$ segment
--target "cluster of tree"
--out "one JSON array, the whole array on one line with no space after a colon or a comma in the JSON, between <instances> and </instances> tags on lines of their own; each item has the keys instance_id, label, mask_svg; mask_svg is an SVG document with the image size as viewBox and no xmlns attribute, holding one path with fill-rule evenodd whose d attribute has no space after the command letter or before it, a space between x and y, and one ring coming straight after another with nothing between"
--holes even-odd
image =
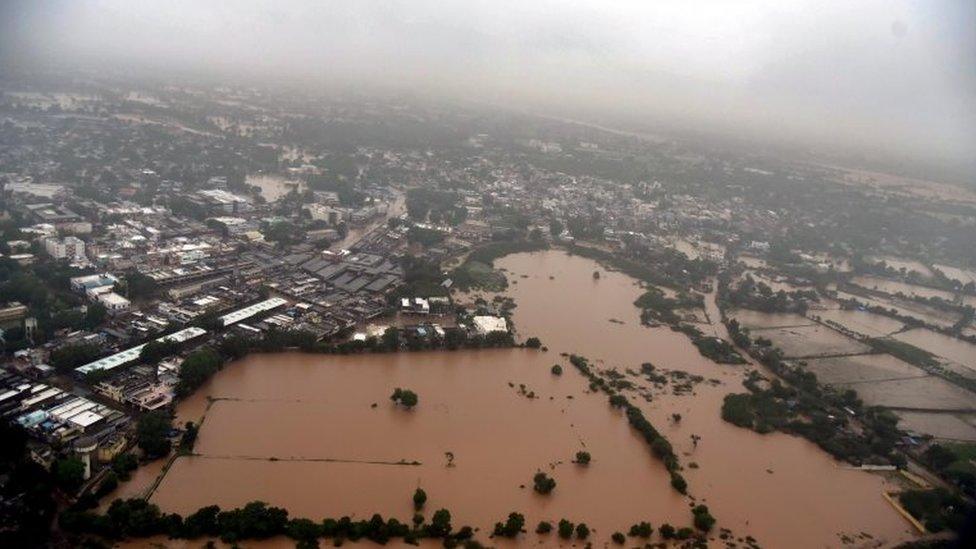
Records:
<instances>
[{"instance_id":1,"label":"cluster of tree","mask_svg":"<svg viewBox=\"0 0 976 549\"><path fill-rule=\"evenodd\" d=\"M0 479L0 498L4 503L0 518L0 547L45 547L50 534L50 525L56 510L54 497L55 483L53 476L30 457L27 445L28 435L20 426L3 421L0 425Z\"/></svg>"},{"instance_id":2,"label":"cluster of tree","mask_svg":"<svg viewBox=\"0 0 976 549\"><path fill-rule=\"evenodd\" d=\"M180 366L179 379L175 391L178 396L185 397L192 393L223 367L223 358L219 352L209 346L191 352Z\"/></svg>"},{"instance_id":3,"label":"cluster of tree","mask_svg":"<svg viewBox=\"0 0 976 549\"><path fill-rule=\"evenodd\" d=\"M455 286L461 289L477 288L490 286L494 289L503 289L507 283L504 276L494 272L494 260L511 254L537 251L547 249L547 244L543 242L527 240L507 240L488 243L477 248L470 252L464 263L451 271L450 276ZM494 286L488 284L489 280Z\"/></svg>"},{"instance_id":4,"label":"cluster of tree","mask_svg":"<svg viewBox=\"0 0 976 549\"><path fill-rule=\"evenodd\" d=\"M65 261L44 261L28 267L24 267L6 257L1 257L0 262L0 303L19 302L28 307L31 316L37 320L37 327L32 335L34 344L46 342L60 329L94 329L105 319L105 309L99 305L85 309L83 299L70 290L69 278L90 273L90 270L82 270L72 267ZM5 348L11 350L24 348L30 345L22 326L8 330L5 334Z\"/></svg>"},{"instance_id":5,"label":"cluster of tree","mask_svg":"<svg viewBox=\"0 0 976 549\"><path fill-rule=\"evenodd\" d=\"M556 481L545 473L540 471L533 476L533 488L537 493L545 495L550 494L556 485Z\"/></svg>"},{"instance_id":6,"label":"cluster of tree","mask_svg":"<svg viewBox=\"0 0 976 549\"><path fill-rule=\"evenodd\" d=\"M673 249L647 245L638 241L625 238L628 251L615 253L591 247L570 244L567 249L569 253L592 259L607 267L621 272L651 285L679 289L685 288L690 284L701 284L717 274L718 268L716 263L702 259L690 259L684 254Z\"/></svg>"},{"instance_id":7,"label":"cluster of tree","mask_svg":"<svg viewBox=\"0 0 976 549\"><path fill-rule=\"evenodd\" d=\"M123 279L127 295L132 299L149 299L155 296L159 290L158 285L155 280L135 269L131 269L125 273Z\"/></svg>"},{"instance_id":8,"label":"cluster of tree","mask_svg":"<svg viewBox=\"0 0 976 549\"><path fill-rule=\"evenodd\" d=\"M336 192L341 205L349 207L357 207L362 205L366 197L366 195L355 188L355 184L351 181L337 178L334 170L341 167L341 161L334 164L330 163L330 171L334 172L318 175L310 175L307 180L310 189L332 192ZM355 165L351 165L352 161L348 160L345 165L349 166L345 172L349 177L354 177L357 171Z\"/></svg>"},{"instance_id":9,"label":"cluster of tree","mask_svg":"<svg viewBox=\"0 0 976 549\"><path fill-rule=\"evenodd\" d=\"M204 537L217 537L230 545L245 540L259 540L283 535L297 541L300 547L317 547L318 538L330 538L341 544L343 540L357 541L364 539L383 544L397 538L415 545L420 538L443 538L446 545L453 546L473 537L473 529L465 527L455 531L451 523L451 513L444 508L436 511L428 525L422 515L416 515L412 523L402 522L394 518L385 519L377 513L367 520L354 520L348 517L328 518L318 522L303 518L289 518L287 510L271 506L261 502L251 502L243 507L225 511L216 506L205 507L185 517L161 512L157 506L141 499L114 500L104 515L74 508L60 514L59 523L64 531L77 535L93 535L103 539L114 540L164 535L177 539L196 539Z\"/></svg>"},{"instance_id":10,"label":"cluster of tree","mask_svg":"<svg viewBox=\"0 0 976 549\"><path fill-rule=\"evenodd\" d=\"M976 444L958 443L937 443L930 446L922 455L923 460L940 476L956 485L963 493L970 497L976 497L976 463Z\"/></svg>"},{"instance_id":11,"label":"cluster of tree","mask_svg":"<svg viewBox=\"0 0 976 549\"><path fill-rule=\"evenodd\" d=\"M69 373L76 368L93 361L99 358L103 353L101 346L91 343L80 343L63 345L53 350L49 356L49 362L59 373Z\"/></svg>"},{"instance_id":12,"label":"cluster of tree","mask_svg":"<svg viewBox=\"0 0 976 549\"><path fill-rule=\"evenodd\" d=\"M736 308L750 309L765 312L793 312L801 315L805 315L810 301L819 301L819 296L815 290L796 290L789 292L782 290L774 292L771 287L761 281L757 282L748 274L736 287L730 289L724 296L729 306Z\"/></svg>"},{"instance_id":13,"label":"cluster of tree","mask_svg":"<svg viewBox=\"0 0 976 549\"><path fill-rule=\"evenodd\" d=\"M438 230L425 228L418 226L412 226L407 233L408 241L412 244L420 244L426 247L435 246L442 243L446 237L446 233Z\"/></svg>"},{"instance_id":14,"label":"cluster of tree","mask_svg":"<svg viewBox=\"0 0 976 549\"><path fill-rule=\"evenodd\" d=\"M778 379L768 380L756 371L751 371L743 383L750 393L726 395L721 412L723 419L738 426L765 433L777 430L797 435L810 440L838 459L857 465L868 463L905 465L905 457L894 448L901 435L897 427L898 418L888 411L878 408L865 408L853 390L838 392L831 387L820 387L815 375L798 367L783 363L778 348L759 349L754 356L790 385L785 385ZM860 431L850 428L849 419L851 412L857 414L863 427Z\"/></svg>"},{"instance_id":15,"label":"cluster of tree","mask_svg":"<svg viewBox=\"0 0 976 549\"><path fill-rule=\"evenodd\" d=\"M494 537L514 538L524 531L525 519L523 515L516 512L511 512L508 516L504 523L499 521L494 525L493 534Z\"/></svg>"},{"instance_id":16,"label":"cluster of tree","mask_svg":"<svg viewBox=\"0 0 976 549\"><path fill-rule=\"evenodd\" d=\"M402 406L408 409L412 408L418 404L419 399L417 395L414 391L397 387L394 390L390 398L394 403Z\"/></svg>"},{"instance_id":17,"label":"cluster of tree","mask_svg":"<svg viewBox=\"0 0 976 549\"><path fill-rule=\"evenodd\" d=\"M266 224L262 231L265 237L269 241L274 242L281 246L285 246L300 242L304 239L304 231L298 230L295 224L290 221L284 220L278 220Z\"/></svg>"},{"instance_id":18,"label":"cluster of tree","mask_svg":"<svg viewBox=\"0 0 976 549\"><path fill-rule=\"evenodd\" d=\"M457 225L463 222L467 216L467 209L458 204L460 196L455 192L421 187L407 190L406 202L407 212L410 218L420 222L428 221L433 224L442 224Z\"/></svg>"},{"instance_id":19,"label":"cluster of tree","mask_svg":"<svg viewBox=\"0 0 976 549\"><path fill-rule=\"evenodd\" d=\"M136 434L136 442L147 458L153 459L165 456L170 452L172 445L169 436L172 429L172 418L163 411L155 410L142 415L137 421Z\"/></svg>"},{"instance_id":20,"label":"cluster of tree","mask_svg":"<svg viewBox=\"0 0 976 549\"><path fill-rule=\"evenodd\" d=\"M574 533L579 540L585 540L589 537L590 531L589 527L584 523L575 524L567 519L560 519L557 526L557 532L560 538L569 540L568 539L572 538Z\"/></svg>"},{"instance_id":21,"label":"cluster of tree","mask_svg":"<svg viewBox=\"0 0 976 549\"><path fill-rule=\"evenodd\" d=\"M707 506L702 504L699 504L692 509L694 527L703 532L707 532L711 530L716 522L715 518L711 515Z\"/></svg>"},{"instance_id":22,"label":"cluster of tree","mask_svg":"<svg viewBox=\"0 0 976 549\"><path fill-rule=\"evenodd\" d=\"M927 530L934 533L949 530L957 532L961 531L976 508L971 502L944 488L940 487L928 490L910 490L899 493L899 501L909 513L923 523Z\"/></svg>"},{"instance_id":23,"label":"cluster of tree","mask_svg":"<svg viewBox=\"0 0 976 549\"><path fill-rule=\"evenodd\" d=\"M591 386L601 390L609 396L609 401L612 406L623 409L630 425L642 435L654 455L664 463L671 476L671 484L674 489L683 494L687 492L687 482L679 472L680 466L678 459L669 441L655 429L651 423L645 418L642 411L630 402L624 395L617 392L601 377L593 372L586 358L576 355L570 355L570 361L590 382Z\"/></svg>"},{"instance_id":24,"label":"cluster of tree","mask_svg":"<svg viewBox=\"0 0 976 549\"><path fill-rule=\"evenodd\" d=\"M669 298L658 288L651 286L640 296L635 300L634 305L641 309L641 323L649 325L655 323L676 324L680 322L682 318L674 311L678 309L691 309L703 306L703 297L699 294L680 293L674 298Z\"/></svg>"},{"instance_id":25,"label":"cluster of tree","mask_svg":"<svg viewBox=\"0 0 976 549\"><path fill-rule=\"evenodd\" d=\"M118 479L125 481L128 481L131 477L131 473L138 468L138 460L132 453L124 453L116 456L111 463L111 469Z\"/></svg>"},{"instance_id":26,"label":"cluster of tree","mask_svg":"<svg viewBox=\"0 0 976 549\"><path fill-rule=\"evenodd\" d=\"M747 362L729 342L721 338L705 335L695 326L686 323L682 323L677 325L673 325L672 329L679 331L688 335L692 343L698 350L701 355L719 364L743 364Z\"/></svg>"}]
</instances>

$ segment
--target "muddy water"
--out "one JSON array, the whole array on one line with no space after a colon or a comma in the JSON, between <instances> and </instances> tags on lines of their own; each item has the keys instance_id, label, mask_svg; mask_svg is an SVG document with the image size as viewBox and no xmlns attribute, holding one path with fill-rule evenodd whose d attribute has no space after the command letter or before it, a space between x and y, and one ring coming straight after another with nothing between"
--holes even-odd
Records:
<instances>
[{"instance_id":1,"label":"muddy water","mask_svg":"<svg viewBox=\"0 0 976 549\"><path fill-rule=\"evenodd\" d=\"M741 389L742 368L716 365L701 357L685 337L669 330L642 328L632 303L641 291L631 279L613 272L593 280L594 263L557 252L512 255L497 262L513 279L509 292L518 304L514 317L522 338L537 335L552 351L502 350L336 357L293 354L253 356L226 368L179 409L182 417L198 417L206 407L206 395L237 400L217 400L207 414L196 450L203 456L178 459L151 499L166 510L188 512L212 502L227 508L256 498L288 507L294 515L411 515L409 496L418 484L430 494L429 508L451 508L456 523L485 528L514 510L524 513L530 526L540 519L584 521L598 531L594 540L606 541L609 534L640 520L688 525L690 499L677 495L669 486L667 473L602 395L588 393L584 379L557 353L582 353L601 367L634 368L647 360L662 368L687 370L722 382L718 385L699 384L693 396L659 396L651 403L630 397L676 446L693 496L707 503L722 525L741 535L751 534L767 547L824 547L841 545L839 535L866 532L888 543L910 537L908 526L881 497L885 480L871 474L840 469L832 459L805 440L778 434L762 436L724 423L718 415L723 395ZM421 396L415 411L396 410L387 398L394 386L410 387ZM537 469L547 470L559 483L550 497L531 492L531 478ZM585 448L594 458L587 469L568 463L576 451ZM555 361L564 363L564 376L553 377L548 370ZM532 400L518 393L519 383L540 397ZM448 450L456 455L454 468L445 466ZM690 441L691 433L703 437L696 448ZM669 420L675 411L683 416L677 425ZM396 465L401 459L421 465Z\"/></svg>"}]
</instances>

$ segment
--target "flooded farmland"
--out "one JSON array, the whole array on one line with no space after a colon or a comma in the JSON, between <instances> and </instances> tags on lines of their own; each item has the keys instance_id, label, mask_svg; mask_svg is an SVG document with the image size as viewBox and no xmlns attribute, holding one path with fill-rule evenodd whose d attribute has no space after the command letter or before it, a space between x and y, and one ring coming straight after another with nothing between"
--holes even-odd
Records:
<instances>
[{"instance_id":1,"label":"flooded farmland","mask_svg":"<svg viewBox=\"0 0 976 549\"><path fill-rule=\"evenodd\" d=\"M652 401L633 400L676 448L691 495L707 504L722 525L741 536L754 535L764 547L820 547L841 545L841 537L869 533L877 542L890 543L912 537L910 527L880 496L889 483L882 476L839 468L833 459L803 439L777 433L762 435L722 422L719 411L724 394L742 391L743 367L720 366L702 357L684 335L667 329L642 327L632 301L642 292L632 279L613 271L593 280L594 262L555 251L510 256L495 262L517 281L508 292L518 305L513 316L521 338L537 335L551 351L518 349L349 356L288 354L254 355L230 365L179 407L181 419L200 418L214 396L195 449L199 456L178 458L151 499L167 511L189 512L213 502L227 508L258 498L288 508L293 515L315 517L380 513L406 518L411 515L410 494L419 485L430 495L429 508L449 507L457 523L486 528L512 511L523 512L529 525L543 519L586 521L599 541L639 520L688 525L690 499L671 490L667 471L602 394L589 392L586 382L559 353L577 353L588 357L596 368L637 368L642 362L699 375L715 382L697 384L691 394L656 393ZM398 385L416 390L421 402L413 412L392 407L387 396ZM543 469L557 481L557 489L547 498L531 491L531 476ZM569 463L575 451L590 451L594 461L586 468ZM556 361L564 365L564 375L554 377L548 369ZM446 451L454 454L454 467L447 467ZM670 420L672 413L683 415L679 424ZM702 438L696 447L691 440L692 433Z\"/></svg>"},{"instance_id":2,"label":"flooded farmland","mask_svg":"<svg viewBox=\"0 0 976 549\"><path fill-rule=\"evenodd\" d=\"M753 335L757 337L761 336L770 339L775 347L779 347L787 358L848 354L861 354L871 351L870 347L827 327L819 325L802 325L796 326L762 329L753 329Z\"/></svg>"},{"instance_id":3,"label":"flooded farmland","mask_svg":"<svg viewBox=\"0 0 976 549\"><path fill-rule=\"evenodd\" d=\"M900 321L867 311L855 310L846 310L837 308L820 310L810 314L820 318L823 322L833 322L847 330L866 336L879 337L889 335L902 329L903 325Z\"/></svg>"},{"instance_id":4,"label":"flooded farmland","mask_svg":"<svg viewBox=\"0 0 976 549\"><path fill-rule=\"evenodd\" d=\"M899 340L923 349L935 355L956 363L976 373L976 345L923 328L919 328L897 334L893 337Z\"/></svg>"}]
</instances>

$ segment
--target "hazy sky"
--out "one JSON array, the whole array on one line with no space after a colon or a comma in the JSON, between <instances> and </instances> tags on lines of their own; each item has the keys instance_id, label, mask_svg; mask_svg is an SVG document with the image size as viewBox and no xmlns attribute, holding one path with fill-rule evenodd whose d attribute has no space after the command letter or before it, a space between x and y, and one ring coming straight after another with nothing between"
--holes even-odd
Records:
<instances>
[{"instance_id":1,"label":"hazy sky","mask_svg":"<svg viewBox=\"0 0 976 549\"><path fill-rule=\"evenodd\" d=\"M690 127L763 132L783 140L804 137L824 142L958 159L976 159L976 1L905 0L635 1L406 1L168 0L38 1L3 3L1 48L6 61L45 59L88 63L94 60L155 67L171 65L224 70L247 70L327 81L333 79L389 85L583 117L602 112L642 119L687 123Z\"/></svg>"}]
</instances>

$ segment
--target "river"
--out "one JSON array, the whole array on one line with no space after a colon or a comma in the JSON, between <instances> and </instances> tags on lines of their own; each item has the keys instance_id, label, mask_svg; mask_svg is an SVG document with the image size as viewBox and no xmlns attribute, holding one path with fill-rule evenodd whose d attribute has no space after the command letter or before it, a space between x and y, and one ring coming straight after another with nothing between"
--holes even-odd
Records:
<instances>
[{"instance_id":1,"label":"river","mask_svg":"<svg viewBox=\"0 0 976 549\"><path fill-rule=\"evenodd\" d=\"M525 514L530 530L540 519L584 521L596 531L592 540L602 545L611 533L641 521L690 525L689 503L706 502L719 522L738 536L752 535L765 547L835 547L847 535L859 545L888 544L911 538L910 526L883 500L882 490L894 488L880 475L845 469L808 441L783 434L760 435L720 420L722 396L739 390L746 367L718 365L700 356L684 335L667 329L641 327L633 301L642 291L633 279L612 271L595 280L593 261L551 251L504 257L495 264L507 270L511 283L507 293L518 303L513 318L521 337L538 336L550 351L519 349L342 356L292 354L254 355L226 367L177 409L182 420L206 417L195 450L200 456L178 458L151 499L165 510L186 513L212 503L228 508L256 499L287 507L294 516L368 516L374 512L406 519L411 515L410 495L418 485L427 490L429 509L450 508L455 522L482 528L478 538L485 541L493 523L515 510ZM681 396L658 390L651 402L630 398L674 445L689 484L689 498L671 489L667 472L603 394L589 392L586 380L559 354L564 352L585 355L599 368L636 368L648 361L661 369L684 370L716 381L695 385L694 393ZM394 407L387 397L396 386L414 389L421 399L412 412ZM531 475L543 469L558 482L550 496L534 494ZM570 462L576 451L586 449L594 459L587 468ZM561 362L565 374L552 376L550 366ZM445 452L454 452L454 466L448 467ZM709 306L712 322L719 322L713 303ZM207 412L207 396L217 398ZM702 437L696 447L691 434Z\"/></svg>"}]
</instances>

